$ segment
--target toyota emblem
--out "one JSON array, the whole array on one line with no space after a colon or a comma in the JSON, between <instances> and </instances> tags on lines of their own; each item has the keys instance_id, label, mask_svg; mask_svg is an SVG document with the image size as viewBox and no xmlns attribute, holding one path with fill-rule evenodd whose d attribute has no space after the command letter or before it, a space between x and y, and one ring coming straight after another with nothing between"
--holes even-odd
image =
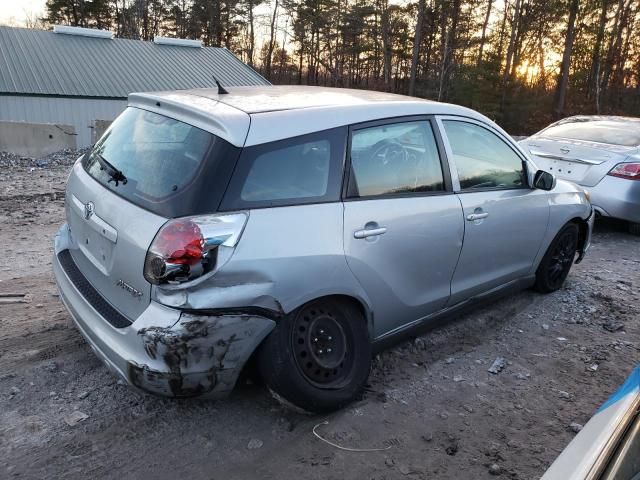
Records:
<instances>
[{"instance_id":1,"label":"toyota emblem","mask_svg":"<svg viewBox=\"0 0 640 480\"><path fill-rule=\"evenodd\" d=\"M84 206L84 216L85 220L88 220L94 213L95 208L94 203L90 201L91 202L87 202Z\"/></svg>"}]
</instances>

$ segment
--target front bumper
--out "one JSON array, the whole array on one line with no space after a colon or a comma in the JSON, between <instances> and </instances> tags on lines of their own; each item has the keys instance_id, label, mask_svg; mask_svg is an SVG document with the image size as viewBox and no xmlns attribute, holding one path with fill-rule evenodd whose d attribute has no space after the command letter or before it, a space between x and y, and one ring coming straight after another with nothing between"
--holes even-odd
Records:
<instances>
[{"instance_id":1,"label":"front bumper","mask_svg":"<svg viewBox=\"0 0 640 480\"><path fill-rule=\"evenodd\" d=\"M255 349L275 326L275 321L258 315L228 314L202 315L182 312L151 301L143 313L128 326L121 328L116 328L104 318L98 312L83 296L62 267L57 254L69 244L64 240L65 230L63 226L56 236L53 269L60 296L78 328L98 357L117 375L131 385L147 392L171 397L203 396L215 398L223 396L232 390L242 368Z\"/></svg>"},{"instance_id":2,"label":"front bumper","mask_svg":"<svg viewBox=\"0 0 640 480\"><path fill-rule=\"evenodd\" d=\"M595 187L582 187L588 190L591 196L591 201L595 209L602 215L636 223L640 223L640 181L620 178L606 175Z\"/></svg>"}]
</instances>

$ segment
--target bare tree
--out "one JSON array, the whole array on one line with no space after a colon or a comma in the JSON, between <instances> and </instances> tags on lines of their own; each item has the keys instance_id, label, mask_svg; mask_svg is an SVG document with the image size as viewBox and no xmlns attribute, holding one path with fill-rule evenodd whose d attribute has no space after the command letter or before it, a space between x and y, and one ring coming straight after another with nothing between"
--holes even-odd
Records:
<instances>
[{"instance_id":1,"label":"bare tree","mask_svg":"<svg viewBox=\"0 0 640 480\"><path fill-rule=\"evenodd\" d=\"M569 77L571 58L575 35L575 25L579 7L579 0L571 0L569 11L569 17L567 25L567 30L562 61L555 94L554 99L553 114L556 119L561 118L564 112L567 88Z\"/></svg>"}]
</instances>

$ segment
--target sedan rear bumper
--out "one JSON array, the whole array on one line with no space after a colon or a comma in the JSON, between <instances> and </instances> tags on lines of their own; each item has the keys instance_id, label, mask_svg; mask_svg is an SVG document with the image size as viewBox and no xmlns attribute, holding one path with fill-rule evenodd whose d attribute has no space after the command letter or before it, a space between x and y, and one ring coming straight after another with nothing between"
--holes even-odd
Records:
<instances>
[{"instance_id":1,"label":"sedan rear bumper","mask_svg":"<svg viewBox=\"0 0 640 480\"><path fill-rule=\"evenodd\" d=\"M59 261L60 247L66 243L59 236L65 234L63 227L56 237L56 253L53 258L53 269L60 296L76 325L96 354L111 371L131 385L147 392L171 397L204 396L217 398L231 392L243 366L255 349L276 324L273 320L255 315L232 314L200 315L182 312L151 301L143 313L128 326L118 329L97 311L76 286Z\"/></svg>"},{"instance_id":2,"label":"sedan rear bumper","mask_svg":"<svg viewBox=\"0 0 640 480\"><path fill-rule=\"evenodd\" d=\"M640 223L640 181L614 177L607 174L595 187L582 187L588 190L591 196L591 201L595 209L602 215L620 219L636 223Z\"/></svg>"}]
</instances>

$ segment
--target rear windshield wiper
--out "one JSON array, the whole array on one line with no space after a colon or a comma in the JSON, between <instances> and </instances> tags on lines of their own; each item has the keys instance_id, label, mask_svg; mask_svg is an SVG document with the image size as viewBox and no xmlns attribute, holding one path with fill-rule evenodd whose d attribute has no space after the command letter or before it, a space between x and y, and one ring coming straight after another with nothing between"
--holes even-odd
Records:
<instances>
[{"instance_id":1,"label":"rear windshield wiper","mask_svg":"<svg viewBox=\"0 0 640 480\"><path fill-rule=\"evenodd\" d=\"M96 157L101 166L101 170L106 170L110 178L107 183L109 183L114 180L116 188L119 184L119 181L126 185L127 181L126 176L119 170L110 163L100 154L96 153Z\"/></svg>"}]
</instances>

